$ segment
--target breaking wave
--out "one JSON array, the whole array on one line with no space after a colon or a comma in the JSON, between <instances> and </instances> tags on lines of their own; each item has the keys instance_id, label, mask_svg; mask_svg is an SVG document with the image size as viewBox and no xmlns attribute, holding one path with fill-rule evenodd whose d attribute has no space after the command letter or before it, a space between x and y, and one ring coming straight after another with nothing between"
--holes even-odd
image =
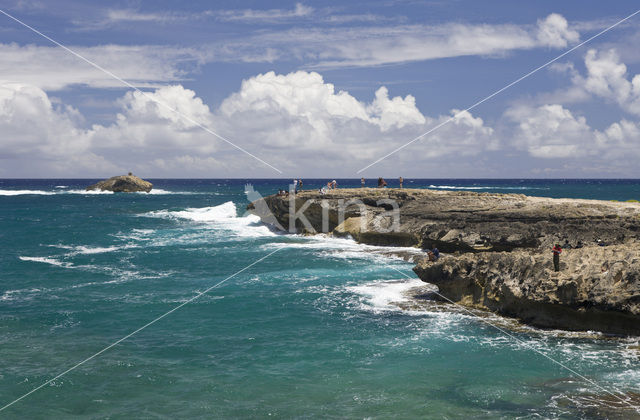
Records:
<instances>
[{"instance_id":1,"label":"breaking wave","mask_svg":"<svg viewBox=\"0 0 640 420\"><path fill-rule=\"evenodd\" d=\"M143 214L143 216L164 218L180 220L186 220L195 222L204 223L213 227L220 228L234 232L238 236L252 237L263 236L277 236L268 227L262 224L259 217L254 215L238 216L235 204L231 201L216 206L200 208L190 208L175 211L165 210L155 211Z\"/></svg>"}]
</instances>

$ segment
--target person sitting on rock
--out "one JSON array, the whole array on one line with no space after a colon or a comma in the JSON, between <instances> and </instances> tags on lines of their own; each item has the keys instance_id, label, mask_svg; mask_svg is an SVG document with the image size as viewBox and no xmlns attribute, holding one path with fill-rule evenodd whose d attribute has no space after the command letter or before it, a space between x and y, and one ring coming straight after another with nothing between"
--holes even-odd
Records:
<instances>
[{"instance_id":1,"label":"person sitting on rock","mask_svg":"<svg viewBox=\"0 0 640 420\"><path fill-rule=\"evenodd\" d=\"M379 177L378 180L378 188L383 188L387 186L387 184L385 180L381 177Z\"/></svg>"},{"instance_id":2,"label":"person sitting on rock","mask_svg":"<svg viewBox=\"0 0 640 420\"><path fill-rule=\"evenodd\" d=\"M433 244L432 243L432 248L431 252L432 252L436 261L439 259L440 255L440 253L437 247Z\"/></svg>"},{"instance_id":3,"label":"person sitting on rock","mask_svg":"<svg viewBox=\"0 0 640 420\"><path fill-rule=\"evenodd\" d=\"M562 249L559 244L555 244L555 245L552 250L553 252L553 257L554 271L558 272L559 270L560 272L560 265L559 258L560 254L562 251Z\"/></svg>"}]
</instances>

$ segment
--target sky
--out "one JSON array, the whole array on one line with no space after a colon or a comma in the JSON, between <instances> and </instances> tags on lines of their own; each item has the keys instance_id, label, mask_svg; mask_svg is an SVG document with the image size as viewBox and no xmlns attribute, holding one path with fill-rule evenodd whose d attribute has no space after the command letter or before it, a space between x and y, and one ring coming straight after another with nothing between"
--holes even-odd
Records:
<instances>
[{"instance_id":1,"label":"sky","mask_svg":"<svg viewBox=\"0 0 640 420\"><path fill-rule=\"evenodd\" d=\"M558 59L553 60L640 9L637 1L604 2L595 0L515 2L511 0L357 1L150 1L0 0L0 9L22 23L0 13L0 178L96 178L131 172L146 178L376 178L380 176L414 178L640 178L640 13ZM468 108L552 60L550 64L469 110Z\"/></svg>"}]
</instances>

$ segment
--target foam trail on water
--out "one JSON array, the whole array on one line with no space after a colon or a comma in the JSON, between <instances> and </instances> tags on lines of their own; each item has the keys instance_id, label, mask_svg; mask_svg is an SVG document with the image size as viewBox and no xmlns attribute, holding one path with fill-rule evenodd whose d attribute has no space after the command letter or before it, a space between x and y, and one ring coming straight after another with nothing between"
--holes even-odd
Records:
<instances>
[{"instance_id":1,"label":"foam trail on water","mask_svg":"<svg viewBox=\"0 0 640 420\"><path fill-rule=\"evenodd\" d=\"M70 267L72 265L69 263L63 262L58 260L54 258L46 257L35 257L19 256L19 259L23 261L27 261L43 263L50 264L56 266L66 267Z\"/></svg>"},{"instance_id":2,"label":"foam trail on water","mask_svg":"<svg viewBox=\"0 0 640 420\"><path fill-rule=\"evenodd\" d=\"M445 189L476 190L487 190L491 189L510 190L532 190L536 189L543 190L547 190L550 188L534 187L517 187L495 186L459 186L437 185L429 185L428 189L429 188L434 189Z\"/></svg>"},{"instance_id":3,"label":"foam trail on water","mask_svg":"<svg viewBox=\"0 0 640 420\"><path fill-rule=\"evenodd\" d=\"M111 191L105 191L95 190L87 191L83 189L67 189L69 186L56 186L54 190L49 191L43 190L8 190L4 189L0 190L0 196L38 195L68 195L72 194L85 195L110 195L115 194ZM137 192L134 194L145 195L185 194L193 194L195 193L176 192L160 189L152 189L149 193L143 192Z\"/></svg>"},{"instance_id":4,"label":"foam trail on water","mask_svg":"<svg viewBox=\"0 0 640 420\"><path fill-rule=\"evenodd\" d=\"M29 195L53 195L57 193L51 191L35 190L0 190L0 196L6 196Z\"/></svg>"},{"instance_id":5,"label":"foam trail on water","mask_svg":"<svg viewBox=\"0 0 640 420\"><path fill-rule=\"evenodd\" d=\"M142 216L153 217L157 217L182 220L186 220L208 224L214 227L217 227L234 232L236 236L250 237L269 236L275 236L276 234L260 223L260 217L253 215L247 215L242 217L238 217L236 207L232 200L217 206L199 208L188 208L184 210L173 211L163 210L146 213Z\"/></svg>"}]
</instances>

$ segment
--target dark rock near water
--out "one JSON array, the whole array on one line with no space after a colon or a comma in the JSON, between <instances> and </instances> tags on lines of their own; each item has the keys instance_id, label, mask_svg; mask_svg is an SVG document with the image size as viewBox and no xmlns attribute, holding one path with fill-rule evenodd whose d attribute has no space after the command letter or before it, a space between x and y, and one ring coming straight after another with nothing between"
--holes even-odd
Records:
<instances>
[{"instance_id":1,"label":"dark rock near water","mask_svg":"<svg viewBox=\"0 0 640 420\"><path fill-rule=\"evenodd\" d=\"M390 246L413 246L427 249L434 245L447 254L435 263L422 258L414 270L423 281L437 285L445 299L471 307L488 309L540 327L574 330L595 330L607 333L640 335L640 205L636 203L609 202L596 200L556 199L520 195L426 190L360 188L332 190L325 195L310 191L300 192L292 198L273 195L254 202L249 207L267 222L289 230L291 215L302 209L308 223L296 218L290 224L299 233L329 232L337 236L350 236L361 243ZM561 257L561 272L553 272L551 247L555 243L572 245L573 249L565 249ZM392 202L398 206L400 217L395 229L393 225ZM598 240L607 246L596 246ZM289 211L294 202L296 211Z\"/></svg>"},{"instance_id":2,"label":"dark rock near water","mask_svg":"<svg viewBox=\"0 0 640 420\"><path fill-rule=\"evenodd\" d=\"M149 192L153 189L153 184L136 176L130 175L116 176L99 182L86 188L87 191L95 190L119 192Z\"/></svg>"}]
</instances>

